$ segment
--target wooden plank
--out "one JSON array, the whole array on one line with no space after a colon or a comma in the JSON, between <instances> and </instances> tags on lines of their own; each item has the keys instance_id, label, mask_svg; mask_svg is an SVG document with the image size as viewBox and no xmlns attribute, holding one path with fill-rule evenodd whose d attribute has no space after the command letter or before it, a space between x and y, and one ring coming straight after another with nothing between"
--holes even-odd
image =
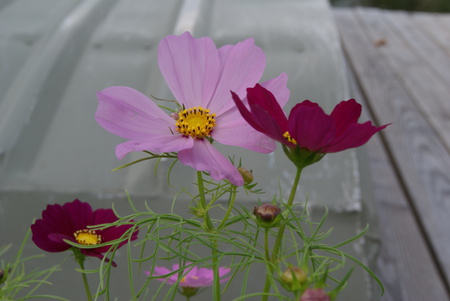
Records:
<instances>
[{"instance_id":1,"label":"wooden plank","mask_svg":"<svg viewBox=\"0 0 450 301\"><path fill-rule=\"evenodd\" d=\"M372 184L366 190L370 193L379 227L380 246L376 266L376 272L385 286L385 293L379 301L407 301L450 300L447 294L443 280L440 276L429 250L424 236L418 225L413 211L408 201L379 135L375 135L359 152L359 161L363 168L368 167L368 174L362 174L362 181L367 180ZM365 109L361 120L373 120L373 116L369 116L367 109L369 105L364 98L351 71L350 78L351 95L360 101ZM428 288L433 291L433 296L429 295ZM373 293L377 296L377 290ZM422 289L427 286L427 290Z\"/></svg>"},{"instance_id":2,"label":"wooden plank","mask_svg":"<svg viewBox=\"0 0 450 301\"><path fill-rule=\"evenodd\" d=\"M410 20L403 18L403 22L400 14L395 14L372 9L373 10L359 10L358 17L362 19L367 28L366 33L374 40L382 37L387 43L379 48L379 52L383 55L395 73L399 75L412 98L438 133L442 138L448 150L450 150L450 124L448 120L450 117L450 107L448 104L448 95L450 95L450 86L448 83L449 69L444 72L445 80L432 69L429 63L430 59L424 59L427 50L432 47L431 43L425 43L427 41L420 35L412 33L416 32L405 26ZM448 56L444 53L440 56L445 58L446 61L450 61ZM420 41L429 47L419 46ZM437 50L433 52L437 55L439 47L433 47ZM394 15L390 18L386 16ZM418 39L417 43L413 39Z\"/></svg>"},{"instance_id":3,"label":"wooden plank","mask_svg":"<svg viewBox=\"0 0 450 301\"><path fill-rule=\"evenodd\" d=\"M337 10L335 15L341 30L341 34L347 55L367 98L372 106L372 110L375 114L374 118L380 124L395 123L382 133L386 140L389 151L394 159L395 167L402 176L402 186L406 187L409 194L408 199L412 200L412 207L418 216L433 248L438 265L445 277L447 287L450 279L450 242L448 231L450 224L448 217L450 210L450 155L440 139L419 112L415 103L412 99L402 77L392 67L386 60L379 47L374 46L368 25L365 21L365 16L356 18L354 14L347 10ZM411 257L415 263L422 261L423 257L417 255L414 249L418 247L412 244L404 253L404 257ZM432 277L438 281L436 274L426 270L417 270L413 273L417 278L422 272L424 279ZM440 287L438 295L443 296L446 288ZM444 300L439 297L432 297L428 295L428 300ZM405 231L409 231L400 224L396 226ZM408 277L405 270L399 277ZM423 290L425 286L419 285L416 290ZM436 291L426 289L427 293L436 293Z\"/></svg>"},{"instance_id":4,"label":"wooden plank","mask_svg":"<svg viewBox=\"0 0 450 301\"><path fill-rule=\"evenodd\" d=\"M387 13L383 13L382 16L396 34L402 38L404 45L413 51L418 58L430 67L429 70L435 73L437 79L443 87L449 87L450 71L450 53L448 53L437 43L435 35L430 33L430 32L425 26L418 26L414 20L414 15L403 11L394 11ZM430 14L423 14L424 18L431 20L437 20L440 15ZM443 31L441 35L442 38L446 37L450 42L450 30L448 31ZM440 28L443 28L441 24Z\"/></svg>"},{"instance_id":5,"label":"wooden plank","mask_svg":"<svg viewBox=\"0 0 450 301\"><path fill-rule=\"evenodd\" d=\"M412 20L416 26L421 28L426 34L450 56L450 16L441 14L416 13L411 16Z\"/></svg>"}]
</instances>

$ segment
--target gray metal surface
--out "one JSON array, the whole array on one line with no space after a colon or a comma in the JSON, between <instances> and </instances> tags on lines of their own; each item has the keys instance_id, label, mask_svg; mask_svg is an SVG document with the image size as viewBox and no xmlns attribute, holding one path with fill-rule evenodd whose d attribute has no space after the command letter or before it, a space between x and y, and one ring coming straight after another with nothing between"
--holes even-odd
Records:
<instances>
[{"instance_id":1,"label":"gray metal surface","mask_svg":"<svg viewBox=\"0 0 450 301\"><path fill-rule=\"evenodd\" d=\"M92 203L94 207L110 207L112 202L126 213L125 188L137 203L147 200L155 211L169 210L171 197L178 191L167 186L164 170L170 162L162 162L157 179L153 174L153 163L148 161L114 173L108 172L113 168L141 157L133 153L120 162L115 158L114 148L122 139L104 131L93 119L97 104L95 92L113 85L130 86L146 94L167 99L173 98L163 81L157 65L157 45L164 36L189 31L196 37L209 35L218 46L236 43L252 36L268 57L263 81L284 72L288 73L291 96L287 109L303 99L319 102L329 113L336 103L349 97L343 58L335 26L327 2L323 0L203 0L84 0L15 0L0 8L0 243L18 242L33 218L37 218L48 203L64 203L76 197ZM319 163L305 170L298 196L299 203L308 195L314 215L319 216L324 205L332 209L330 220L336 224L336 232L340 239L353 235L363 222L358 167L354 150L328 155ZM219 147L225 154L243 158L244 165L255 172L257 180L270 196L278 191L278 181L274 176L279 175L282 189L289 189L295 171L280 149L268 156L230 147ZM51 291L74 300L82 300L81 283L70 262L66 262L64 277L59 276ZM356 276L341 300L369 300L369 288L365 276ZM179 164L172 173L172 185L188 186L195 180L193 170ZM116 288L119 300L127 300L127 288ZM352 252L364 256L358 248L353 248ZM28 251L39 252L31 243ZM47 260L55 262L53 254L48 254ZM240 201L252 204L257 200L253 199ZM120 276L115 283L127 283ZM67 285L67 279L71 279L72 285Z\"/></svg>"}]
</instances>

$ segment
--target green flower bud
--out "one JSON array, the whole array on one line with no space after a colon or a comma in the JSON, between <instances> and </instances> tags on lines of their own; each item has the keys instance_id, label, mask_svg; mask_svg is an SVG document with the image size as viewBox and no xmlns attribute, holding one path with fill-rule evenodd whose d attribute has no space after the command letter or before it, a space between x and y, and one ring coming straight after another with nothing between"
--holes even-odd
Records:
<instances>
[{"instance_id":1,"label":"green flower bud","mask_svg":"<svg viewBox=\"0 0 450 301\"><path fill-rule=\"evenodd\" d=\"M280 277L282 283L285 288L289 291L296 291L301 289L302 288L302 284L307 280L307 274L305 270L301 268L291 266L282 273Z\"/></svg>"},{"instance_id":2,"label":"green flower bud","mask_svg":"<svg viewBox=\"0 0 450 301\"><path fill-rule=\"evenodd\" d=\"M243 177L245 184L249 184L253 182L254 178L253 174L251 170L250 171L242 167L239 167L238 170L242 177Z\"/></svg>"},{"instance_id":3,"label":"green flower bud","mask_svg":"<svg viewBox=\"0 0 450 301\"><path fill-rule=\"evenodd\" d=\"M280 222L283 217L280 215L281 211L280 207L277 206L269 203L267 203L260 206L254 207L253 214L256 218L257 223L261 226L267 228L274 227L278 226Z\"/></svg>"}]
</instances>

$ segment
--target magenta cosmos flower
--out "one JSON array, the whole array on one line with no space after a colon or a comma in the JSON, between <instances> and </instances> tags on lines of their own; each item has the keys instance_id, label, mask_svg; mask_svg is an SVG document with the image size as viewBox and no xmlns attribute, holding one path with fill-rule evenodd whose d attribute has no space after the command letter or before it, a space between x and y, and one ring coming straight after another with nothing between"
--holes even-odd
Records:
<instances>
[{"instance_id":1,"label":"magenta cosmos flower","mask_svg":"<svg viewBox=\"0 0 450 301\"><path fill-rule=\"evenodd\" d=\"M121 238L124 233L132 227L132 225L124 225L97 230L93 230L88 226L102 225L100 224L112 223L119 220L112 209L98 209L94 211L88 203L82 202L77 199L72 202L66 203L63 205L56 204L47 206L46 210L42 211L42 219L38 219L31 227L33 242L40 248L45 251L52 252L61 252L73 247L63 240L71 241L83 245L96 245ZM79 249L82 254L103 259L103 253L107 252L111 246L101 246L101 247L89 249ZM137 239L138 230L132 233L131 241ZM123 245L128 241L122 241L119 246Z\"/></svg>"},{"instance_id":2,"label":"magenta cosmos flower","mask_svg":"<svg viewBox=\"0 0 450 301\"><path fill-rule=\"evenodd\" d=\"M254 88L247 88L248 109L238 95L232 92L233 99L242 115L252 127L288 147L304 149L311 153L317 153L321 154L338 152L363 145L377 132L385 128L388 124L377 128L369 121L362 123L357 122L361 114L362 107L353 99L340 102L334 109L330 115L326 114L318 104L306 100L295 105L287 118L275 96L271 92L257 83Z\"/></svg>"},{"instance_id":3,"label":"magenta cosmos flower","mask_svg":"<svg viewBox=\"0 0 450 301\"><path fill-rule=\"evenodd\" d=\"M95 119L105 130L129 140L116 146L116 155L120 160L129 152L146 150L154 153L177 152L180 162L197 170L209 172L212 178L216 180L227 179L236 186L244 185L242 177L230 161L214 148L211 143L214 140L226 145L240 146L257 152L268 153L275 149L275 143L249 126L239 113L230 95L230 89L243 98L247 87L252 87L261 79L265 66L265 56L261 49L254 45L253 39L248 39L235 45L227 45L217 49L212 40L207 37L195 39L187 32L179 36L168 36L161 41L158 48L158 59L159 67L166 82L180 106L179 111L171 117L146 96L130 87L111 87L97 93L99 103ZM287 75L281 74L280 76L261 84L274 93L280 102L288 102Z\"/></svg>"}]
</instances>

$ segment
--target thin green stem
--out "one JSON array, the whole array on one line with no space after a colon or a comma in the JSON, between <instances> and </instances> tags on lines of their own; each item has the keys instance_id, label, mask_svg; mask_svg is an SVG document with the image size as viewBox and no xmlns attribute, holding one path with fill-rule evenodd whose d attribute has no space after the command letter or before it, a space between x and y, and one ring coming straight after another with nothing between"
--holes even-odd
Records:
<instances>
[{"instance_id":1,"label":"thin green stem","mask_svg":"<svg viewBox=\"0 0 450 301\"><path fill-rule=\"evenodd\" d=\"M217 256L217 250L216 252L217 246L217 242L214 238L213 246L214 248L212 254L213 252L213 260L212 258L213 263L213 267L214 281L213 290L214 300L220 301L221 299L220 277L219 270L219 264Z\"/></svg>"},{"instance_id":2,"label":"thin green stem","mask_svg":"<svg viewBox=\"0 0 450 301\"><path fill-rule=\"evenodd\" d=\"M268 263L269 263L269 267L272 272L272 265L270 264L271 258L270 259L269 242L269 228L265 228L264 236L264 240L265 258Z\"/></svg>"},{"instance_id":3,"label":"thin green stem","mask_svg":"<svg viewBox=\"0 0 450 301\"><path fill-rule=\"evenodd\" d=\"M281 245L282 240L286 226L286 224L282 224L279 228L278 230L278 234L276 240L273 250L272 257L272 262L275 262L278 258L279 252ZM302 171L302 168L297 168L297 170L293 185L291 191L288 201L286 205L287 207L291 207L293 204L300 179Z\"/></svg>"},{"instance_id":4,"label":"thin green stem","mask_svg":"<svg viewBox=\"0 0 450 301\"><path fill-rule=\"evenodd\" d=\"M211 232L214 230L214 227L210 217L206 203L205 192L204 183L201 171L197 171L197 178L200 201L200 205L204 211L204 222L208 231Z\"/></svg>"},{"instance_id":5,"label":"thin green stem","mask_svg":"<svg viewBox=\"0 0 450 301\"><path fill-rule=\"evenodd\" d=\"M220 224L217 228L218 230L222 229L228 219L228 218L231 213L232 209L233 209L236 198L236 188L237 187L233 186L230 197L230 202L229 200L228 208Z\"/></svg>"},{"instance_id":6,"label":"thin green stem","mask_svg":"<svg viewBox=\"0 0 450 301\"><path fill-rule=\"evenodd\" d=\"M212 233L215 231L214 226L210 217L206 203L205 190L204 183L201 171L197 171L197 178L200 202L200 205L204 211L204 223L208 232ZM217 255L217 240L214 238L212 238L212 251L213 259L212 257L213 269L214 280L213 289L213 296L215 301L220 301L221 299L220 279L219 270L219 263Z\"/></svg>"},{"instance_id":7,"label":"thin green stem","mask_svg":"<svg viewBox=\"0 0 450 301\"><path fill-rule=\"evenodd\" d=\"M264 293L268 293L270 289L271 283L269 275L273 275L273 267L271 263L271 260L269 248L269 228L265 228L264 239L264 245L266 264L268 265L268 269L269 271L267 276L266 277L264 287ZM269 296L268 297L268 294L262 296L262 301L267 301Z\"/></svg>"},{"instance_id":8,"label":"thin green stem","mask_svg":"<svg viewBox=\"0 0 450 301\"><path fill-rule=\"evenodd\" d=\"M93 300L86 274L83 271L82 273L82 277L88 301L92 301ZM76 259L80 266L81 270L84 270L84 264L85 256L81 254L77 254L75 250L74 251Z\"/></svg>"},{"instance_id":9,"label":"thin green stem","mask_svg":"<svg viewBox=\"0 0 450 301\"><path fill-rule=\"evenodd\" d=\"M286 224L282 224L278 229L278 231L271 258L266 252L266 259L269 265L269 272L267 273L264 287L264 291L265 295L262 296L262 301L268 301L268 294L270 290L271 284L271 278L273 274L274 269L272 264L276 262L278 259L281 246L282 240L286 226ZM293 204L300 179L302 170L302 168L298 167L292 188L286 206L290 208ZM265 246L267 252L268 252L268 247Z\"/></svg>"}]
</instances>

